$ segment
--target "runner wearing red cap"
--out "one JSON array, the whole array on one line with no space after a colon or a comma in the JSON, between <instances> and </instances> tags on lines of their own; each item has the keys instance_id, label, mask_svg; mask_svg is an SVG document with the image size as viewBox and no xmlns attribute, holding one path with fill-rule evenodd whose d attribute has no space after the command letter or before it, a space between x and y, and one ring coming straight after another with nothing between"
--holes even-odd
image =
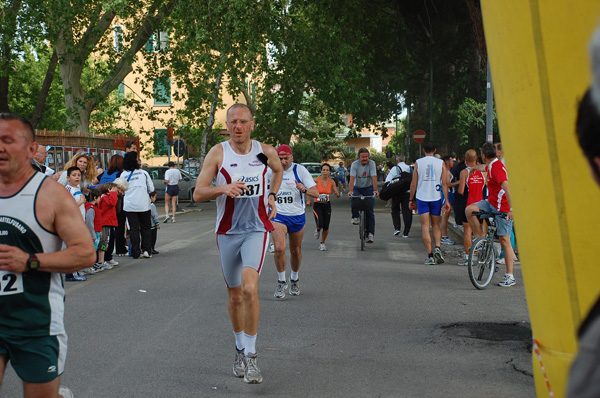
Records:
<instances>
[{"instance_id":1,"label":"runner wearing red cap","mask_svg":"<svg viewBox=\"0 0 600 398\"><path fill-rule=\"evenodd\" d=\"M286 275L286 258L285 254L286 234L289 235L289 245L291 269L289 291L291 295L300 295L298 283L299 279L298 275L301 262L301 245L304 233L305 219L305 206L304 193L314 198L319 196L315 181L304 166L294 163L292 151L288 145L283 144L276 149L284 171L281 185L277 194L277 215L273 220L274 231L272 233L272 237L275 247L275 262L278 274L278 283L274 295L277 299L285 297L285 290L288 286Z\"/></svg>"}]
</instances>

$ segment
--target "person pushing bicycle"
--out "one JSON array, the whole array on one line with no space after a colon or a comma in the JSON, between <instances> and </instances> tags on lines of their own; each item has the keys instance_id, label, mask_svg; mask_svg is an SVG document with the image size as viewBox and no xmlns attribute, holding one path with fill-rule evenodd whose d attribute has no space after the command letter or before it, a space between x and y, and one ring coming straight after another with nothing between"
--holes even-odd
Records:
<instances>
[{"instance_id":1,"label":"person pushing bicycle","mask_svg":"<svg viewBox=\"0 0 600 398\"><path fill-rule=\"evenodd\" d=\"M497 234L505 254L506 264L506 273L501 281L498 285L502 287L510 287L516 284L513 272L514 264L514 252L510 241L513 219L509 187L506 169L501 161L499 161L496 155L496 147L490 142L485 142L480 149L484 164L478 165L471 168L471 172L480 171L487 171L488 198L472 204L467 207L466 212L467 219L475 237L478 238L484 236L483 231L477 217L473 216L473 213L481 211L487 212L498 211L506 213L506 219L503 214L495 216L495 220L497 228Z\"/></svg>"}]
</instances>

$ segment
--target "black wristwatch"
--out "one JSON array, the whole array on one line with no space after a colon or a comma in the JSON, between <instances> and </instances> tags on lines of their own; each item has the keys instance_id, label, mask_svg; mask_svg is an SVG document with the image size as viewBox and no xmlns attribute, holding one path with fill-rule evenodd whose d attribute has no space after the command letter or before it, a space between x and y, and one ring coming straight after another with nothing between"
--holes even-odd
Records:
<instances>
[{"instance_id":1,"label":"black wristwatch","mask_svg":"<svg viewBox=\"0 0 600 398\"><path fill-rule=\"evenodd\" d=\"M37 257L34 253L31 253L27 262L27 270L37 271L39 269L40 265L40 263Z\"/></svg>"},{"instance_id":2,"label":"black wristwatch","mask_svg":"<svg viewBox=\"0 0 600 398\"><path fill-rule=\"evenodd\" d=\"M273 192L271 192L267 195L270 196L271 196L271 195L276 198L277 196L277 194Z\"/></svg>"}]
</instances>

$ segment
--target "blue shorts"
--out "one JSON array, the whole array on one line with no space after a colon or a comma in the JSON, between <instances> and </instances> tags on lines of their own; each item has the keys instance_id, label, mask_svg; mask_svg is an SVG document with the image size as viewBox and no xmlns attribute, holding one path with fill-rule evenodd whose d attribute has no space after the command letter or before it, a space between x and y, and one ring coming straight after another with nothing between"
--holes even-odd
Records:
<instances>
[{"instance_id":1,"label":"blue shorts","mask_svg":"<svg viewBox=\"0 0 600 398\"><path fill-rule=\"evenodd\" d=\"M179 190L179 186L177 185L168 185L167 184L165 193L171 196L171 197L175 197L178 196Z\"/></svg>"},{"instance_id":2,"label":"blue shorts","mask_svg":"<svg viewBox=\"0 0 600 398\"><path fill-rule=\"evenodd\" d=\"M346 183L346 181L345 176L338 176L337 180L342 183Z\"/></svg>"},{"instance_id":3,"label":"blue shorts","mask_svg":"<svg viewBox=\"0 0 600 398\"><path fill-rule=\"evenodd\" d=\"M442 203L442 199L435 201L430 202L428 201L422 201L417 198L417 207L419 215L429 213L433 216L440 216L441 214Z\"/></svg>"},{"instance_id":4,"label":"blue shorts","mask_svg":"<svg viewBox=\"0 0 600 398\"><path fill-rule=\"evenodd\" d=\"M301 231L305 225L305 214L294 216L289 216L277 214L276 218L272 219L271 221L286 225L289 233L293 233Z\"/></svg>"},{"instance_id":5,"label":"blue shorts","mask_svg":"<svg viewBox=\"0 0 600 398\"><path fill-rule=\"evenodd\" d=\"M509 236L511 235L513 220L507 220L506 218L499 216L495 216L496 230L496 234L499 236ZM483 200L478 202L474 203L481 211L486 212L499 211L493 207L487 200Z\"/></svg>"}]
</instances>

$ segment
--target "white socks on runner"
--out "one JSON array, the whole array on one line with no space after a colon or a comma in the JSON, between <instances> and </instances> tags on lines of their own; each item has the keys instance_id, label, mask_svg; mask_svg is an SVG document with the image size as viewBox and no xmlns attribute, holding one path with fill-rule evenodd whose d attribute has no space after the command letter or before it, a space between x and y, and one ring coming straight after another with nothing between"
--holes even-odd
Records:
<instances>
[{"instance_id":1,"label":"white socks on runner","mask_svg":"<svg viewBox=\"0 0 600 398\"><path fill-rule=\"evenodd\" d=\"M245 333L244 332L245 342L245 354L247 357L249 353L256 353L256 341L257 335L255 335L251 336Z\"/></svg>"},{"instance_id":2,"label":"white socks on runner","mask_svg":"<svg viewBox=\"0 0 600 398\"><path fill-rule=\"evenodd\" d=\"M290 280L297 281L298 279L298 272L291 271L290 278Z\"/></svg>"},{"instance_id":3,"label":"white socks on runner","mask_svg":"<svg viewBox=\"0 0 600 398\"><path fill-rule=\"evenodd\" d=\"M278 281L286 281L286 275L285 271L283 272L278 272Z\"/></svg>"},{"instance_id":4,"label":"white socks on runner","mask_svg":"<svg viewBox=\"0 0 600 398\"><path fill-rule=\"evenodd\" d=\"M242 332L236 332L234 331L235 340L236 344L236 348L239 350L241 350L245 348L244 342L245 342L244 334L243 330Z\"/></svg>"}]
</instances>

